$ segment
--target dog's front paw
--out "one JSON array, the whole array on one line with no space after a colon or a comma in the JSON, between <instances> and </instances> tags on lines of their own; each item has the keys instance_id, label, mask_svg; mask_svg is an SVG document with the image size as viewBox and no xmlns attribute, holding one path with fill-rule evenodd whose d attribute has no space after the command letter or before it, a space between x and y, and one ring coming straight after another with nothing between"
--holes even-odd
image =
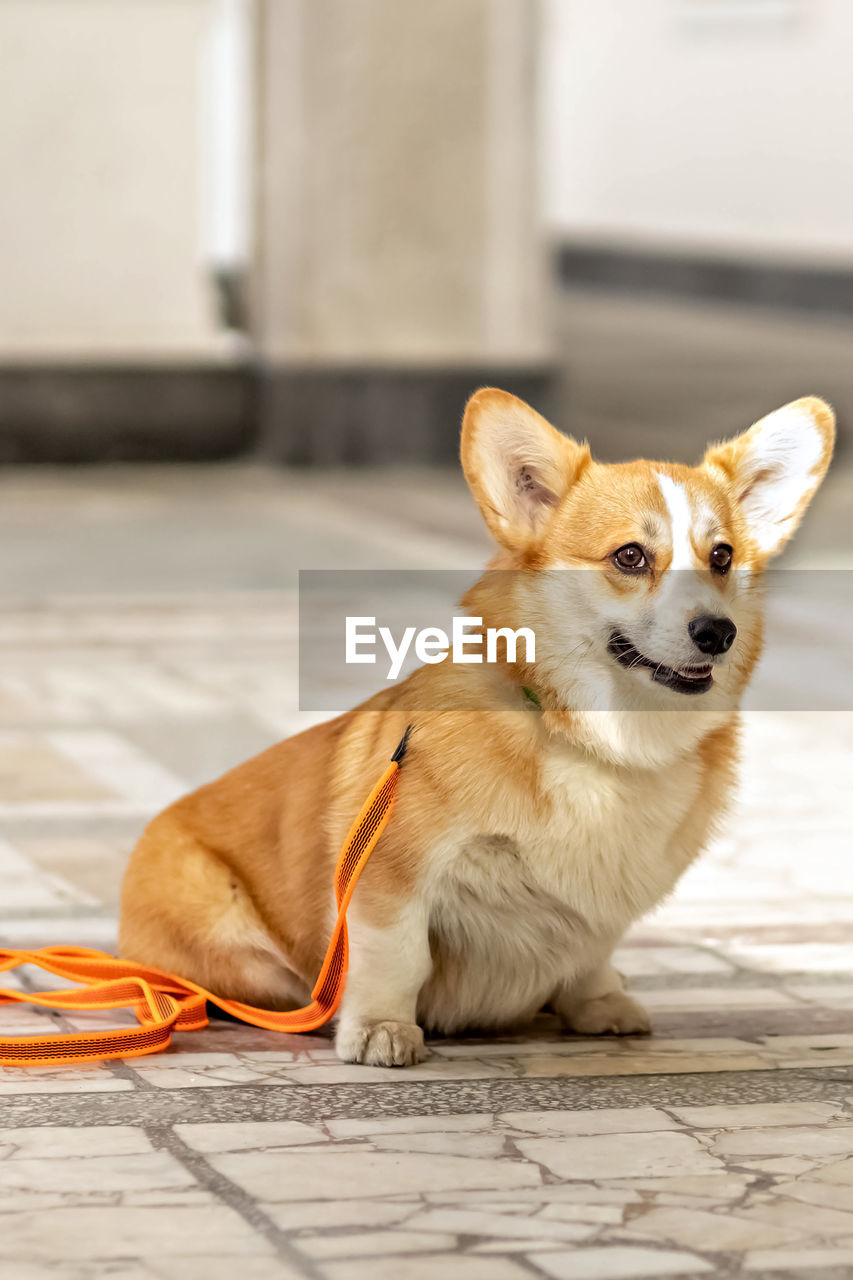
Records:
<instances>
[{"instance_id":1,"label":"dog's front paw","mask_svg":"<svg viewBox=\"0 0 853 1280\"><path fill-rule=\"evenodd\" d=\"M422 1062L426 1056L423 1032L418 1025L394 1021L382 1021L374 1023L345 1025L339 1029L336 1039L336 1051L343 1061L386 1067L403 1067Z\"/></svg>"},{"instance_id":2,"label":"dog's front paw","mask_svg":"<svg viewBox=\"0 0 853 1280\"><path fill-rule=\"evenodd\" d=\"M617 1035L650 1034L651 1026L649 1016L644 1007L624 992L616 991L597 998L586 1000L564 1014L564 1021L568 1030L583 1035L594 1035L613 1034Z\"/></svg>"}]
</instances>

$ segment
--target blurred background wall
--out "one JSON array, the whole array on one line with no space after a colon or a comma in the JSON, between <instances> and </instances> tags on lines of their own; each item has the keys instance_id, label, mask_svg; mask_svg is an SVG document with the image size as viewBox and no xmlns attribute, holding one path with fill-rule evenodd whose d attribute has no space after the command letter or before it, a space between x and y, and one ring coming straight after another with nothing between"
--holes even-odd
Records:
<instances>
[{"instance_id":1,"label":"blurred background wall","mask_svg":"<svg viewBox=\"0 0 853 1280\"><path fill-rule=\"evenodd\" d=\"M0 7L0 158L3 176L0 227L3 284L0 290L0 350L4 359L182 359L215 353L220 335L210 285L201 260L201 63L211 12L206 0L1 0Z\"/></svg>"},{"instance_id":2,"label":"blurred background wall","mask_svg":"<svg viewBox=\"0 0 853 1280\"><path fill-rule=\"evenodd\" d=\"M788 392L823 390L843 407L852 396L846 366L853 301L853 175L848 156L853 90L847 68L853 9L843 0L355 0L0 0L0 460L202 459L251 453L297 464L451 460L464 396L482 382L500 382L561 419L568 412L603 433L605 450L630 449L630 421L673 433L689 407L678 377L691 372L697 436L714 426L713 391L727 414L765 408ZM715 333L694 308L707 302L736 308ZM694 307L687 313L647 309L666 299ZM619 404L604 416L589 407L614 396ZM677 366L670 396L661 388L670 362Z\"/></svg>"},{"instance_id":3,"label":"blurred background wall","mask_svg":"<svg viewBox=\"0 0 853 1280\"><path fill-rule=\"evenodd\" d=\"M849 58L853 40L853 6L846 0L549 0L545 11L543 128L545 143L543 171L545 215L551 230L569 240L624 244L648 249L853 267L853 168L850 163L851 85Z\"/></svg>"}]
</instances>

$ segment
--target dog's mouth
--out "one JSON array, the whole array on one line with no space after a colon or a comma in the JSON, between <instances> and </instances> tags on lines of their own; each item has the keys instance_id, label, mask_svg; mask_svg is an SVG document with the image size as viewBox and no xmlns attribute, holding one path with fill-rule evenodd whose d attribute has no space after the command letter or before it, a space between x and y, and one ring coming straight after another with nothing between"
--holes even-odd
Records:
<instances>
[{"instance_id":1,"label":"dog's mouth","mask_svg":"<svg viewBox=\"0 0 853 1280\"><path fill-rule=\"evenodd\" d=\"M614 631L611 635L608 645L608 652L625 668L634 670L645 669L649 670L653 681L677 692L688 694L699 694L708 691L713 685L713 667L710 662L699 665L688 665L677 668L672 668L648 658L640 652L626 636Z\"/></svg>"}]
</instances>

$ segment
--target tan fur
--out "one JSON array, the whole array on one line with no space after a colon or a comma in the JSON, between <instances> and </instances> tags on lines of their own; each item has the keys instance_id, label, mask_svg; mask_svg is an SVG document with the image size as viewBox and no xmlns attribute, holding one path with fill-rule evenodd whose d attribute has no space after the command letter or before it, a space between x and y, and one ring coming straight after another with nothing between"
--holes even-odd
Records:
<instances>
[{"instance_id":1,"label":"tan fur","mask_svg":"<svg viewBox=\"0 0 853 1280\"><path fill-rule=\"evenodd\" d=\"M423 1057L422 1027L444 1032L518 1024L550 1002L568 1027L585 1033L647 1031L646 1013L624 991L609 958L624 929L667 896L725 814L736 771L738 703L762 647L760 570L791 533L829 464L833 436L831 411L819 400L798 401L707 456L699 468L644 462L604 467L516 398L490 388L471 398L463 424L462 461L469 484L500 547L492 566L512 574L487 574L465 597L464 606L491 626L535 625L536 664L429 666L355 710L282 743L181 800L151 822L133 854L123 887L121 955L175 971L225 995L272 1008L305 1003L321 962L333 916L332 879L335 859L347 829L409 722L413 727L393 818L359 883L350 912L351 965L338 1026L338 1050L345 1059L401 1066ZM603 618L617 616L681 662L686 615L673 591L679 581L689 585L687 606L731 613L740 634L708 693L686 699L618 666L599 641ZM650 569L642 578L624 577L611 561L615 549L635 541L648 550ZM705 571L712 546L730 543L742 577L717 578ZM806 465L799 481L784 469L792 448ZM535 687L541 712L524 700L522 685ZM682 509L690 518L678 544L677 516Z\"/></svg>"}]
</instances>

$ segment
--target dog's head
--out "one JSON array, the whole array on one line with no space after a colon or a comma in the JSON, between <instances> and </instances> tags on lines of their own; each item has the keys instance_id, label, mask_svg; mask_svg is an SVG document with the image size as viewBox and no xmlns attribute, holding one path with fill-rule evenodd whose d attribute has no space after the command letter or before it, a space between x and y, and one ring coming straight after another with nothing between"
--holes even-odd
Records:
<instances>
[{"instance_id":1,"label":"dog's head","mask_svg":"<svg viewBox=\"0 0 853 1280\"><path fill-rule=\"evenodd\" d=\"M513 625L534 624L538 675L570 706L628 709L722 708L734 706L756 662L761 646L762 613L758 586L764 566L789 540L828 468L834 441L834 415L820 398L804 398L780 408L731 441L711 447L696 467L646 461L606 466L592 461L588 447L564 436L521 400L499 390L483 389L469 400L463 424L461 452L466 480L501 551L493 568L539 572L516 574L510 610ZM489 589L480 593L476 608L489 611ZM507 598L499 606L494 588L494 612L506 616Z\"/></svg>"}]
</instances>

